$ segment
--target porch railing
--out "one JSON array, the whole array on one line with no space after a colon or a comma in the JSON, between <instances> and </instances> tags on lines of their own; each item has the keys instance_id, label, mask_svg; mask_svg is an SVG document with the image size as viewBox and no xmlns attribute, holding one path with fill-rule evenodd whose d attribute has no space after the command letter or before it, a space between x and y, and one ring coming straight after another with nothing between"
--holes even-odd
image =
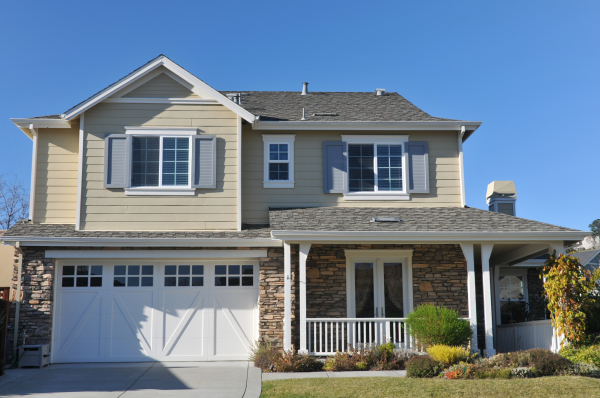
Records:
<instances>
[{"instance_id":1,"label":"porch railing","mask_svg":"<svg viewBox=\"0 0 600 398\"><path fill-rule=\"evenodd\" d=\"M361 350L373 344L379 345L389 342L393 342L397 348L411 348L414 344L405 323L406 318L307 318L307 343L308 353L315 355L331 355L338 351L342 352L347 351L351 347L357 350Z\"/></svg>"},{"instance_id":2,"label":"porch railing","mask_svg":"<svg viewBox=\"0 0 600 398\"><path fill-rule=\"evenodd\" d=\"M542 320L538 321L533 321L503 325L497 325L497 344L498 352L508 352L531 349L532 348L544 348L556 352L559 350L562 336L555 337L553 327L550 320Z\"/></svg>"}]
</instances>

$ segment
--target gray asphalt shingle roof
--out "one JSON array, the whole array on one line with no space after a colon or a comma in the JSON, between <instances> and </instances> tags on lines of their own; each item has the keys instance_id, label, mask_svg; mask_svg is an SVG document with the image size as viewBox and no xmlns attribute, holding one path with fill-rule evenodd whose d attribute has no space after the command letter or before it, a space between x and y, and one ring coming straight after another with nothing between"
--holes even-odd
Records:
<instances>
[{"instance_id":1,"label":"gray asphalt shingle roof","mask_svg":"<svg viewBox=\"0 0 600 398\"><path fill-rule=\"evenodd\" d=\"M575 252L571 254L571 255L578 258L582 264L586 265L585 264L587 263L593 258L600 253L600 250L588 250L586 251Z\"/></svg>"},{"instance_id":2,"label":"gray asphalt shingle roof","mask_svg":"<svg viewBox=\"0 0 600 398\"><path fill-rule=\"evenodd\" d=\"M241 91L241 106L264 121L299 121L302 116L302 109L305 108L306 120L311 121L449 121L453 119L445 119L431 116L413 104L397 93L391 92L378 96L373 92L311 92L307 95L301 95L300 91L295 92L287 91ZM236 93L236 91L221 91L222 94ZM320 113L335 114L314 116Z\"/></svg>"},{"instance_id":3,"label":"gray asphalt shingle roof","mask_svg":"<svg viewBox=\"0 0 600 398\"><path fill-rule=\"evenodd\" d=\"M80 231L76 231L74 224L46 224L18 223L11 227L4 235L4 237L35 237L96 238L182 238L187 239L224 238L241 239L270 238L270 227L263 225L245 225L242 231Z\"/></svg>"},{"instance_id":4,"label":"gray asphalt shingle roof","mask_svg":"<svg viewBox=\"0 0 600 398\"><path fill-rule=\"evenodd\" d=\"M319 207L321 208L270 209L270 222L272 230L325 231L391 231L438 232L567 232L576 230L489 211L472 208L447 207L429 208L357 208L335 207ZM374 217L398 217L402 222L369 222Z\"/></svg>"}]
</instances>

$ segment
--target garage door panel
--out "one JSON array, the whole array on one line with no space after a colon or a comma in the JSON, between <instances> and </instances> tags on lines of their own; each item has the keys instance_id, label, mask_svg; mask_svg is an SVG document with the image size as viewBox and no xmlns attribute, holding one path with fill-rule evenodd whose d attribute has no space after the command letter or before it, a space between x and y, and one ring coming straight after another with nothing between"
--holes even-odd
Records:
<instances>
[{"instance_id":1,"label":"garage door panel","mask_svg":"<svg viewBox=\"0 0 600 398\"><path fill-rule=\"evenodd\" d=\"M56 361L61 362L103 362L103 348L104 340L93 338L86 339L85 337L72 340L66 339L57 342L58 352L56 356Z\"/></svg>"},{"instance_id":2,"label":"garage door panel","mask_svg":"<svg viewBox=\"0 0 600 398\"><path fill-rule=\"evenodd\" d=\"M205 359L206 355L205 344L204 340L206 332L206 325L204 303L205 305L204 291L195 289L196 290L185 290L179 291L171 290L163 292L163 336L161 340L161 347L163 358L169 360L200 360Z\"/></svg>"},{"instance_id":3,"label":"garage door panel","mask_svg":"<svg viewBox=\"0 0 600 398\"><path fill-rule=\"evenodd\" d=\"M214 325L212 329L212 345L214 348L212 354L213 359L247 359L250 346L254 336L254 311L257 295L255 290L249 289L224 288L214 290Z\"/></svg>"}]
</instances>

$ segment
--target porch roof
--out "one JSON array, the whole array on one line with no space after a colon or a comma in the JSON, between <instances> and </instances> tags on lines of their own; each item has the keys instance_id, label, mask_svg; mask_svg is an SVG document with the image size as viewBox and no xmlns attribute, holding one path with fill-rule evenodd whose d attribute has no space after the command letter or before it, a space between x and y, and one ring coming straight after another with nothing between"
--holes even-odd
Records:
<instances>
[{"instance_id":1,"label":"porch roof","mask_svg":"<svg viewBox=\"0 0 600 398\"><path fill-rule=\"evenodd\" d=\"M586 232L489 211L474 208L444 207L420 208L355 208L333 207L304 208L270 209L270 221L273 237L285 239L285 235L302 235L302 232L310 232L320 237L330 234L351 235L366 233L370 236L398 235L413 236L446 236L475 238L486 235L505 236L517 236L532 235L559 240L577 240L586 235ZM401 221L395 222L371 222L374 217L395 217Z\"/></svg>"}]
</instances>

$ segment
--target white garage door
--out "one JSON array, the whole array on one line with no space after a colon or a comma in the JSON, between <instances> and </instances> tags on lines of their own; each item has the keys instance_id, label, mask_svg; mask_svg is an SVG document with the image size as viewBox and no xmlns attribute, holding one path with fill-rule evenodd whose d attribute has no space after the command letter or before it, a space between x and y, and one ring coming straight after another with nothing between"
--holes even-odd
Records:
<instances>
[{"instance_id":1,"label":"white garage door","mask_svg":"<svg viewBox=\"0 0 600 398\"><path fill-rule=\"evenodd\" d=\"M258 339L258 263L250 261L155 262L151 261L122 263L88 262L60 262L57 273L53 339L53 362L123 362L156 360L170 361L247 360L250 344Z\"/></svg>"}]
</instances>

